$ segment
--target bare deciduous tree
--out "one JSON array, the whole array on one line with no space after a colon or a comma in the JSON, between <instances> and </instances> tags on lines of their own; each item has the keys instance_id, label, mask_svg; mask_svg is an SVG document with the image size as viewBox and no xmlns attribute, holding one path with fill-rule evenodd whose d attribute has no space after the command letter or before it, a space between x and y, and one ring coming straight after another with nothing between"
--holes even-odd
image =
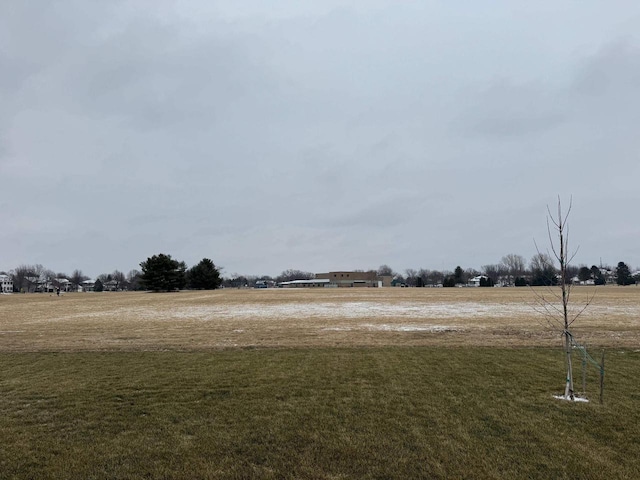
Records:
<instances>
[{"instance_id":1,"label":"bare deciduous tree","mask_svg":"<svg viewBox=\"0 0 640 480\"><path fill-rule=\"evenodd\" d=\"M77 269L73 271L73 272L70 279L69 279L74 287L76 292L78 290L81 283L89 277L84 276L81 270Z\"/></svg>"},{"instance_id":2,"label":"bare deciduous tree","mask_svg":"<svg viewBox=\"0 0 640 480\"><path fill-rule=\"evenodd\" d=\"M421 281L417 271L414 269L410 269L410 268L405 270L405 278L407 285L412 286L417 286Z\"/></svg>"},{"instance_id":3,"label":"bare deciduous tree","mask_svg":"<svg viewBox=\"0 0 640 480\"><path fill-rule=\"evenodd\" d=\"M293 269L289 269L282 272L277 278L277 282L282 282L305 279L306 280L316 278L314 273ZM248 284L248 279L246 283Z\"/></svg>"},{"instance_id":4,"label":"bare deciduous tree","mask_svg":"<svg viewBox=\"0 0 640 480\"><path fill-rule=\"evenodd\" d=\"M530 263L531 281L531 285L536 286L544 286L557 285L558 279L558 271L555 266L553 257L550 254L538 252L531 259Z\"/></svg>"},{"instance_id":5,"label":"bare deciduous tree","mask_svg":"<svg viewBox=\"0 0 640 480\"><path fill-rule=\"evenodd\" d=\"M126 277L124 273L116 269L111 275L113 280L117 282L116 285L116 290L120 290L126 287Z\"/></svg>"},{"instance_id":6,"label":"bare deciduous tree","mask_svg":"<svg viewBox=\"0 0 640 480\"><path fill-rule=\"evenodd\" d=\"M505 275L507 271L505 267L501 264L488 264L490 265L485 265L481 267L483 272L494 284L498 284L501 277Z\"/></svg>"},{"instance_id":7,"label":"bare deciduous tree","mask_svg":"<svg viewBox=\"0 0 640 480\"><path fill-rule=\"evenodd\" d=\"M506 255L501 259L501 263L504 267L507 273L508 279L508 284L513 284L516 278L523 275L525 271L525 259L520 255L515 254L511 253L511 254Z\"/></svg>"},{"instance_id":8,"label":"bare deciduous tree","mask_svg":"<svg viewBox=\"0 0 640 480\"><path fill-rule=\"evenodd\" d=\"M127 280L128 288L132 290L138 290L142 288L140 284L141 271L134 269L129 272L127 276Z\"/></svg>"},{"instance_id":9,"label":"bare deciduous tree","mask_svg":"<svg viewBox=\"0 0 640 480\"><path fill-rule=\"evenodd\" d=\"M563 213L560 199L558 197L557 212L554 216L548 207L547 226L551 254L541 253L536 245L538 253L532 260L532 267L548 268L548 262L554 258L559 264L558 277L559 294L558 287L553 288L551 283L547 284L542 291L533 290L537 299L536 310L542 313L553 328L559 328L562 334L564 351L566 358L566 372L564 394L565 399L575 400L574 391L572 357L572 346L574 342L571 327L592 301L593 295L587 298L585 303L578 311L570 309L571 285L569 264L575 256L578 250L569 255L568 219L572 206L571 200L567 212Z\"/></svg>"},{"instance_id":10,"label":"bare deciduous tree","mask_svg":"<svg viewBox=\"0 0 640 480\"><path fill-rule=\"evenodd\" d=\"M31 279L35 276L35 271L33 266L29 265L20 265L11 272L12 281L14 286L15 290L20 292L29 291L32 283Z\"/></svg>"},{"instance_id":11,"label":"bare deciduous tree","mask_svg":"<svg viewBox=\"0 0 640 480\"><path fill-rule=\"evenodd\" d=\"M396 275L396 274L391 267L385 264L380 266L377 270L377 275L382 276L392 276Z\"/></svg>"}]
</instances>

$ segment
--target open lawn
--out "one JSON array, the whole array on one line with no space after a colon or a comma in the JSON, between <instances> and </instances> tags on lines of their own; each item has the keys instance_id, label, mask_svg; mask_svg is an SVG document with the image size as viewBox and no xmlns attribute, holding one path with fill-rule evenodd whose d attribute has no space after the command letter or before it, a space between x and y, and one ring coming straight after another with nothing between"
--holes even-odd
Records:
<instances>
[{"instance_id":1,"label":"open lawn","mask_svg":"<svg viewBox=\"0 0 640 480\"><path fill-rule=\"evenodd\" d=\"M640 288L600 288L591 307L576 324L576 336L589 345L597 359L605 346L607 368L604 406L597 402L597 371L589 369L586 388L591 403L569 403L552 398L562 391L564 366L559 337L531 307L533 294L527 289L226 290L169 294L123 293L0 296L0 479L63 478L73 479L108 478L398 478L640 478L640 320ZM576 363L576 386L581 388L580 361ZM575 289L576 304L588 290Z\"/></svg>"}]
</instances>

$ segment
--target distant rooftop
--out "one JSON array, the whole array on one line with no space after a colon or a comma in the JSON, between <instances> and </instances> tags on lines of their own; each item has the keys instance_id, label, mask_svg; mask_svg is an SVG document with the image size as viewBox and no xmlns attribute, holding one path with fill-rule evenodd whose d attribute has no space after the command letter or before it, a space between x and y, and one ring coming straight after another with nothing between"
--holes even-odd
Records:
<instances>
[{"instance_id":1,"label":"distant rooftop","mask_svg":"<svg viewBox=\"0 0 640 480\"><path fill-rule=\"evenodd\" d=\"M326 283L330 283L330 279L312 279L308 280L296 280L284 282L280 282L279 285L298 285L309 284Z\"/></svg>"}]
</instances>

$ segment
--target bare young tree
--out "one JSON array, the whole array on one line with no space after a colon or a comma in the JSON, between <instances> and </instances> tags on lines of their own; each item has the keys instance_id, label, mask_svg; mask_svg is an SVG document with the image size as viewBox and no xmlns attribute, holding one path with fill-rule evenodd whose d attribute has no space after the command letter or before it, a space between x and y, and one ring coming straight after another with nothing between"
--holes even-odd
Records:
<instances>
[{"instance_id":1,"label":"bare young tree","mask_svg":"<svg viewBox=\"0 0 640 480\"><path fill-rule=\"evenodd\" d=\"M567 281L567 266L575 254L568 258L568 242L569 236L567 230L567 222L572 206L571 201L566 214L563 218L561 203L558 199L558 205L557 220L552 216L550 210L548 210L548 229L550 244L555 257L560 265L560 284L562 296L562 310L563 330L565 350L567 366L567 372L564 397L574 399L574 390L571 351L571 336L570 327L576 318L569 319L569 314L568 307L570 295L571 283ZM559 252L553 242L549 221L552 223L559 240Z\"/></svg>"},{"instance_id":2,"label":"bare young tree","mask_svg":"<svg viewBox=\"0 0 640 480\"><path fill-rule=\"evenodd\" d=\"M536 310L543 313L549 323L552 327L561 329L563 340L563 346L566 359L566 373L564 395L565 399L575 400L573 376L572 355L573 336L571 330L572 325L591 303L593 296L588 297L584 305L577 311L570 309L570 302L572 282L569 276L569 264L576 255L578 249L569 255L568 219L572 206L571 200L567 212L563 213L560 198L558 198L557 211L555 216L547 206L547 227L551 254L542 254L537 247L539 259L552 257L559 263L557 287L553 288L551 283L547 284L544 290L540 292L533 290L537 299Z\"/></svg>"}]
</instances>

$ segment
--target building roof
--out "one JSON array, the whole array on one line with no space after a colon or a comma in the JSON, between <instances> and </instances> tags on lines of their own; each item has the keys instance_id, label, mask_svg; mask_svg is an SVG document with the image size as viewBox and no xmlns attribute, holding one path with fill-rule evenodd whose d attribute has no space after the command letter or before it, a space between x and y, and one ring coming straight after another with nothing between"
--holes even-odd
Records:
<instances>
[{"instance_id":1,"label":"building roof","mask_svg":"<svg viewBox=\"0 0 640 480\"><path fill-rule=\"evenodd\" d=\"M482 278L486 279L489 278L485 275L479 275L470 279L469 281L475 281L479 282Z\"/></svg>"},{"instance_id":2,"label":"building roof","mask_svg":"<svg viewBox=\"0 0 640 480\"><path fill-rule=\"evenodd\" d=\"M279 285L300 285L309 284L326 283L330 283L330 279L312 279L308 280L296 280L284 282L280 282Z\"/></svg>"}]
</instances>

